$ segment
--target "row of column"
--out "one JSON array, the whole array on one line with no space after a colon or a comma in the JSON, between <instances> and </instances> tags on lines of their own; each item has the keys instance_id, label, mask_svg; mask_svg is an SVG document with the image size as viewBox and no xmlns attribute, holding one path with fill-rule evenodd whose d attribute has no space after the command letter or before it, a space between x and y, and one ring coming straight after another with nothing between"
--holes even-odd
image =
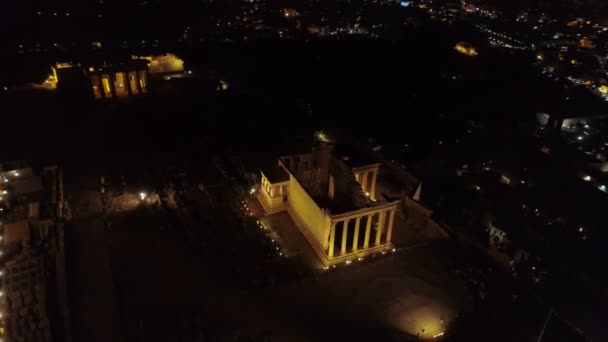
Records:
<instances>
[{"instance_id":1,"label":"row of column","mask_svg":"<svg viewBox=\"0 0 608 342\"><path fill-rule=\"evenodd\" d=\"M361 220L363 217L367 217L363 245L363 250L368 249L371 232L371 227L374 215L378 215L377 231L375 237L374 246L378 246L382 244L381 239L386 225L386 237L384 243L389 243L392 238L392 233L396 209L391 209L365 216L359 216L355 218L355 223L352 247L350 252L355 253L360 249L358 245ZM336 235L336 227L337 223L342 222L342 236L340 253L344 256L347 252L347 242L349 226L348 222L354 218L348 218L344 220L333 222L330 229L330 233L328 255L331 259L334 255L334 250ZM388 225L386 221L387 212L389 212Z\"/></svg>"},{"instance_id":2,"label":"row of column","mask_svg":"<svg viewBox=\"0 0 608 342\"><path fill-rule=\"evenodd\" d=\"M123 91L124 96L131 96L146 93L147 91L147 74L139 70L134 70L132 71L127 71L111 72L103 74L95 74L91 79L95 86L97 86L100 91L101 98L114 98L119 97L116 90L116 75L120 74L122 75ZM109 89L104 88L104 79L107 79ZM133 83L131 81L131 76L134 76L135 79Z\"/></svg>"},{"instance_id":3,"label":"row of column","mask_svg":"<svg viewBox=\"0 0 608 342\"><path fill-rule=\"evenodd\" d=\"M357 181L358 181L362 188L363 192L369 192L369 197L373 200L375 200L377 173L376 171L369 171L365 172L355 173L355 177ZM371 184L368 184L369 176L369 174L372 174L372 177Z\"/></svg>"},{"instance_id":4,"label":"row of column","mask_svg":"<svg viewBox=\"0 0 608 342\"><path fill-rule=\"evenodd\" d=\"M261 187L263 188L270 197L276 197L281 196L286 193L287 190L285 185L274 185L268 181L265 177L262 177Z\"/></svg>"}]
</instances>

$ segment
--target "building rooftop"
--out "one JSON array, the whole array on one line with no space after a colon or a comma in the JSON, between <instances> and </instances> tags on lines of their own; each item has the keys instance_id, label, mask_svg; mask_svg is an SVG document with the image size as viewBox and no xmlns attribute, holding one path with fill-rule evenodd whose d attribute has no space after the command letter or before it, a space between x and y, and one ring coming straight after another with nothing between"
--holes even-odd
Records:
<instances>
[{"instance_id":1,"label":"building rooftop","mask_svg":"<svg viewBox=\"0 0 608 342\"><path fill-rule=\"evenodd\" d=\"M11 186L14 196L21 196L40 192L43 190L42 179L38 176L34 176L26 179L18 180L11 182Z\"/></svg>"},{"instance_id":2,"label":"building rooftop","mask_svg":"<svg viewBox=\"0 0 608 342\"><path fill-rule=\"evenodd\" d=\"M289 174L281 167L275 162L264 166L260 169L271 183L275 183L287 181L289 180Z\"/></svg>"},{"instance_id":3,"label":"building rooftop","mask_svg":"<svg viewBox=\"0 0 608 342\"><path fill-rule=\"evenodd\" d=\"M355 168L372 165L380 163L379 159L370 151L365 150L356 146L348 144L339 144L334 147L333 151L333 155L338 159L342 160L344 163L352 168Z\"/></svg>"}]
</instances>

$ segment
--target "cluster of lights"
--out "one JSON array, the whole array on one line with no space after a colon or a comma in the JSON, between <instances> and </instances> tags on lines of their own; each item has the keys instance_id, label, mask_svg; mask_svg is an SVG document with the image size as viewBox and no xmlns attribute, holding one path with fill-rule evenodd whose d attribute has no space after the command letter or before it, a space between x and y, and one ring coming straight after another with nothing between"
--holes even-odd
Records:
<instances>
[{"instance_id":1,"label":"cluster of lights","mask_svg":"<svg viewBox=\"0 0 608 342\"><path fill-rule=\"evenodd\" d=\"M253 212L249 207L245 200L242 200L241 204L241 208L243 211L243 212L249 216L253 216Z\"/></svg>"},{"instance_id":2,"label":"cluster of lights","mask_svg":"<svg viewBox=\"0 0 608 342\"><path fill-rule=\"evenodd\" d=\"M351 260L346 260L344 263L345 266L349 266L352 265L352 264L355 259L349 259ZM379 255L377 254L385 255L389 252L386 250L385 250L381 252L370 256L373 257ZM323 267L323 270L329 270L330 268L335 269L336 267L336 265L332 265L331 267L327 266ZM355 260L361 263L362 262L365 260L364 257L359 257ZM390 250L392 253L396 253L397 252L397 248L393 248Z\"/></svg>"},{"instance_id":3,"label":"cluster of lights","mask_svg":"<svg viewBox=\"0 0 608 342\"><path fill-rule=\"evenodd\" d=\"M270 239L273 244L277 244L278 245L274 248L278 251L278 255L282 257L283 256L287 257L287 256L277 243L270 233L267 232L265 235ZM261 230L267 230L271 232L272 232L272 230L264 225L261 221L257 220L256 219L256 223Z\"/></svg>"}]
</instances>

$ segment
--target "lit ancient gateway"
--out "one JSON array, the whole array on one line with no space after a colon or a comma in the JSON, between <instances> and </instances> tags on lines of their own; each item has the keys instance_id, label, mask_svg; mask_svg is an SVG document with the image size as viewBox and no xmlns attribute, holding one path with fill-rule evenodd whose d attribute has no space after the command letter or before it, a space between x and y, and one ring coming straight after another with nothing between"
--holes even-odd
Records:
<instances>
[{"instance_id":1,"label":"lit ancient gateway","mask_svg":"<svg viewBox=\"0 0 608 342\"><path fill-rule=\"evenodd\" d=\"M376 183L380 164L343 146L336 145L324 139L317 139L311 153L298 154L280 157L276 164L261 171L261 188L257 197L267 213L274 213L286 210L310 244L325 266L329 266L391 249L391 242L395 215L401 200L389 200L377 195Z\"/></svg>"}]
</instances>

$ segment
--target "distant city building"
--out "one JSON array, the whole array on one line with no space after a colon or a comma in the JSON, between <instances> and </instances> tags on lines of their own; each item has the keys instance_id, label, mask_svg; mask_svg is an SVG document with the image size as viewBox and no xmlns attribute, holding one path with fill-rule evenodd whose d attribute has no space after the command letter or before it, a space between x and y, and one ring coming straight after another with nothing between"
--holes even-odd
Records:
<instances>
[{"instance_id":1,"label":"distant city building","mask_svg":"<svg viewBox=\"0 0 608 342\"><path fill-rule=\"evenodd\" d=\"M280 157L276 164L261 171L261 187L258 198L267 213L287 211L326 267L355 258L362 257L391 249L393 228L396 213L401 202L400 198L390 199L378 195L377 178L381 164L374 159L353 149L333 144L323 134L319 134L317 141L311 152Z\"/></svg>"},{"instance_id":2,"label":"distant city building","mask_svg":"<svg viewBox=\"0 0 608 342\"><path fill-rule=\"evenodd\" d=\"M5 341L48 341L69 340L69 314L68 310L63 222L71 216L63 195L62 170L55 166L46 167L37 172L25 162L20 161L0 164L0 231L2 244L0 268L0 338Z\"/></svg>"}]
</instances>

